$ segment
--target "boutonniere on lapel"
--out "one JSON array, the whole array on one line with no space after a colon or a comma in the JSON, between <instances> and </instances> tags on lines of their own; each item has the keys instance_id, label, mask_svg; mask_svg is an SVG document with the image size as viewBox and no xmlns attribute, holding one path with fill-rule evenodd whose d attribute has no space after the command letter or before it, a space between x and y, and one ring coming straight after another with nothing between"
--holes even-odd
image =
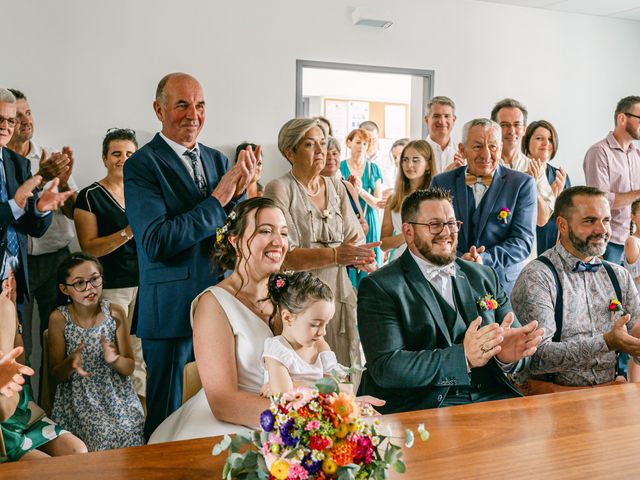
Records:
<instances>
[{"instance_id":1,"label":"boutonniere on lapel","mask_svg":"<svg viewBox=\"0 0 640 480\"><path fill-rule=\"evenodd\" d=\"M509 208L505 207L504 207L500 209L498 214L497 217L498 220L505 224L507 224L509 218L512 214Z\"/></svg>"},{"instance_id":2,"label":"boutonniere on lapel","mask_svg":"<svg viewBox=\"0 0 640 480\"><path fill-rule=\"evenodd\" d=\"M490 311L495 310L499 307L498 303L491 294L487 294L477 299L477 304L481 311Z\"/></svg>"},{"instance_id":3,"label":"boutonniere on lapel","mask_svg":"<svg viewBox=\"0 0 640 480\"><path fill-rule=\"evenodd\" d=\"M617 312L621 315L625 315L625 310L621 303L618 299L614 298L612 298L608 307L608 309L613 317Z\"/></svg>"}]
</instances>

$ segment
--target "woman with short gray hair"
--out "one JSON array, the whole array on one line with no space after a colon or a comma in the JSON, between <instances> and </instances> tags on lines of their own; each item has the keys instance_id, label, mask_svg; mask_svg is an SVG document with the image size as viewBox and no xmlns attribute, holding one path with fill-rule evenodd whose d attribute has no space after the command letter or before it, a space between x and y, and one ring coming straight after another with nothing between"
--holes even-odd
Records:
<instances>
[{"instance_id":1,"label":"woman with short gray hair","mask_svg":"<svg viewBox=\"0 0 640 480\"><path fill-rule=\"evenodd\" d=\"M265 188L264 196L272 199L284 210L289 230L289 241L290 249L285 261L285 268L312 271L331 287L336 299L336 310L333 319L328 325L326 339L341 364L348 366L361 363L359 343L356 326L356 294L349 280L346 268L350 264L366 270L375 260L372 245L361 245L365 236L350 205L346 191L337 179L322 176L321 173L325 166L327 133L325 127L318 120L297 118L286 122L281 129L278 138L278 148L291 165L290 172L271 182Z\"/></svg>"}]
</instances>

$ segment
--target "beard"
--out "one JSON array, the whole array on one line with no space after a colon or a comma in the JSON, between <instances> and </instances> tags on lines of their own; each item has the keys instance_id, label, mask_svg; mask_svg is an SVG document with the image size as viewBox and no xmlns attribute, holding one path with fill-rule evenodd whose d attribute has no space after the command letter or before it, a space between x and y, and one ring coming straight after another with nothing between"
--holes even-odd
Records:
<instances>
[{"instance_id":1,"label":"beard","mask_svg":"<svg viewBox=\"0 0 640 480\"><path fill-rule=\"evenodd\" d=\"M586 256L601 256L605 253L609 239L609 234L594 234L589 236L584 240L575 235L570 227L568 233L570 242L576 250ZM603 246L589 244L591 240L602 239L605 241Z\"/></svg>"},{"instance_id":2,"label":"beard","mask_svg":"<svg viewBox=\"0 0 640 480\"><path fill-rule=\"evenodd\" d=\"M446 239L451 239L452 243L451 253L448 255L433 253L428 243L416 236L414 238L414 245L421 255L428 261L434 265L439 266L445 266L456 260L457 238L449 234L450 235L436 237L433 241L438 241Z\"/></svg>"}]
</instances>

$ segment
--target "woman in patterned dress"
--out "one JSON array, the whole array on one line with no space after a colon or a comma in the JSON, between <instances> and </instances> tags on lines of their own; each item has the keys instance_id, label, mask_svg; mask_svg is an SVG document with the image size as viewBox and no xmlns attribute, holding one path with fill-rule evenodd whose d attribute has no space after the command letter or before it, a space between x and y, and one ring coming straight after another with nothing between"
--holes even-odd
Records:
<instances>
[{"instance_id":1,"label":"woman in patterned dress","mask_svg":"<svg viewBox=\"0 0 640 480\"><path fill-rule=\"evenodd\" d=\"M134 370L134 360L126 323L126 315L122 307L101 299L102 287L102 268L97 258L81 252L72 254L59 267L57 277L61 294L59 303L63 303L51 314L49 324L49 356L52 378L58 384L54 401L52 416L62 426L76 433L87 445L90 451L120 448L144 444L143 430L144 416L142 406L134 390L130 376Z\"/></svg>"},{"instance_id":2,"label":"woman in patterned dress","mask_svg":"<svg viewBox=\"0 0 640 480\"><path fill-rule=\"evenodd\" d=\"M59 426L44 415L44 411L33 402L30 386L25 385L21 391L10 396L0 392L0 419L1 435L4 442L5 452L0 452L0 462L35 459L40 458L86 452L87 448L81 440ZM0 351L7 352L17 346L22 346L22 337L17 331L18 325L15 305L6 297L6 288L0 298ZM24 358L18 357L18 362L24 363Z\"/></svg>"}]
</instances>

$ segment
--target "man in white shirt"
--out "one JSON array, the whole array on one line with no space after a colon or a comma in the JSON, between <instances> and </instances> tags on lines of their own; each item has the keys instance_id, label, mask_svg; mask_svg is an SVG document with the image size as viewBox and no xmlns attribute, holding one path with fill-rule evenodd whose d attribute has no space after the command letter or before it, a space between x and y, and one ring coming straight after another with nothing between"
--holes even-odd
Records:
<instances>
[{"instance_id":1,"label":"man in white shirt","mask_svg":"<svg viewBox=\"0 0 640 480\"><path fill-rule=\"evenodd\" d=\"M54 307L57 294L56 272L63 259L70 253L69 246L75 235L73 216L77 187L71 176L73 164L73 153L67 145L59 152L53 152L35 144L32 140L34 131L34 123L30 106L24 93L15 89L9 89L16 98L16 117L18 121L8 147L29 160L32 174L43 176L41 187L48 188L53 178L59 178L58 192L73 191L59 210L53 212L51 225L44 235L39 238L29 236L27 249L28 253L29 276L28 280L31 297L25 304L24 315L24 329L23 336L27 355L31 355L34 345L38 345L42 338L42 333L47 329L49 315ZM38 338L32 339L34 299L38 303L39 327L35 329L39 334Z\"/></svg>"},{"instance_id":2,"label":"man in white shirt","mask_svg":"<svg viewBox=\"0 0 640 480\"><path fill-rule=\"evenodd\" d=\"M456 121L455 108L455 103L449 97L443 96L435 96L427 105L427 113L424 119L429 131L428 137L425 139L430 145L433 150L436 166L436 172L432 172L433 175L465 165L465 162L462 157L458 152L456 143L451 139L451 134Z\"/></svg>"}]
</instances>

